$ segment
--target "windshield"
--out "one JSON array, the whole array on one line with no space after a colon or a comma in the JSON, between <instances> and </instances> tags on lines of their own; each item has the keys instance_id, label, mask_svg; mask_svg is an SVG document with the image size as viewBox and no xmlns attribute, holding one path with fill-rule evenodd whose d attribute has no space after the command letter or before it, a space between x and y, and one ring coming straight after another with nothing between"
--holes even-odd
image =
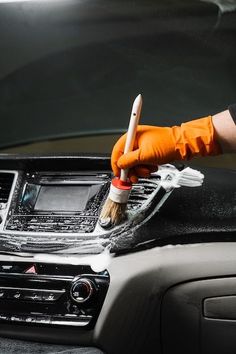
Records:
<instances>
[{"instance_id":1,"label":"windshield","mask_svg":"<svg viewBox=\"0 0 236 354\"><path fill-rule=\"evenodd\" d=\"M191 119L216 113L227 108L229 104L235 102L236 92L236 69L235 65L236 51L235 41L236 27L236 0L211 0L207 1L193 0L139 0L135 1L109 0L31 0L33 1L0 2L0 114L1 120L0 143L1 152L93 152L110 153L113 145L119 135L126 130L133 99L141 92L144 100L141 123L165 126L178 124ZM226 156L223 163L233 167L235 158Z\"/></svg>"}]
</instances>

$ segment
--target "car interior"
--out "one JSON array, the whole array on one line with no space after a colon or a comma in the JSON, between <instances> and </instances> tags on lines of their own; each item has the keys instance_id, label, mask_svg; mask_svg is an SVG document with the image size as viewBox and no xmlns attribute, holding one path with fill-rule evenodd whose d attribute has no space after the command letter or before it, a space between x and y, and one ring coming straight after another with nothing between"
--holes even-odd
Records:
<instances>
[{"instance_id":1,"label":"car interior","mask_svg":"<svg viewBox=\"0 0 236 354\"><path fill-rule=\"evenodd\" d=\"M174 126L195 118L204 117L226 110L236 100L236 0L0 0L0 309L0 353L127 354L236 354L236 187L235 180L236 156L231 154L200 158L160 166L149 178L141 178L133 185L127 205L126 219L114 226L101 224L99 216L107 198L113 175L110 158L112 149L117 140L127 129L133 100L141 92L143 100L140 124L163 126ZM205 177L201 186L174 182L188 167Z\"/></svg>"}]
</instances>

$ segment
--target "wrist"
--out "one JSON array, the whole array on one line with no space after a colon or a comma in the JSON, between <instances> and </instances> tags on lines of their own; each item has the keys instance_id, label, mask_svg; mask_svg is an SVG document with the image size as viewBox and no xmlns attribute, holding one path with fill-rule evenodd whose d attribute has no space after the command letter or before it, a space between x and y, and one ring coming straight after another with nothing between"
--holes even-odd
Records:
<instances>
[{"instance_id":1,"label":"wrist","mask_svg":"<svg viewBox=\"0 0 236 354\"><path fill-rule=\"evenodd\" d=\"M182 124L178 127L173 127L173 132L176 143L175 150L176 148L176 155L180 157L179 160L188 160L194 157L199 156L203 156L216 155L221 154L222 150L220 145L216 138L216 133L213 124L211 116L206 117L190 121Z\"/></svg>"},{"instance_id":2,"label":"wrist","mask_svg":"<svg viewBox=\"0 0 236 354\"><path fill-rule=\"evenodd\" d=\"M218 142L222 148L222 151L226 153L235 152L236 150L236 125L233 119L231 112L227 110L213 116L212 119L213 124L215 133L215 137Z\"/></svg>"}]
</instances>

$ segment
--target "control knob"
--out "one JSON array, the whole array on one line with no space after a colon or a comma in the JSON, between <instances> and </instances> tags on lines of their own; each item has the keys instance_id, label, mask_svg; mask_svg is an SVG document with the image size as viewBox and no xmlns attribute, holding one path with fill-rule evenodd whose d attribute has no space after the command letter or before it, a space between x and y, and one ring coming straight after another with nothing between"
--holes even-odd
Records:
<instances>
[{"instance_id":1,"label":"control knob","mask_svg":"<svg viewBox=\"0 0 236 354\"><path fill-rule=\"evenodd\" d=\"M95 290L95 288L93 283L90 279L84 278L79 278L73 283L70 291L71 297L72 299L78 303L83 303L90 299L93 294Z\"/></svg>"}]
</instances>

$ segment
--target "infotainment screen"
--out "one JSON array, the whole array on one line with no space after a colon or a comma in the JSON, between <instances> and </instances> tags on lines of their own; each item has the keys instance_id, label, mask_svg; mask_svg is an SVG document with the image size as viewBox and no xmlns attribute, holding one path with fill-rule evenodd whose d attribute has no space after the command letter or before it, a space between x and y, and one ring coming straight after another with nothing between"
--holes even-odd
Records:
<instances>
[{"instance_id":1,"label":"infotainment screen","mask_svg":"<svg viewBox=\"0 0 236 354\"><path fill-rule=\"evenodd\" d=\"M22 182L19 177L19 193L14 195L8 214L8 218L6 224L6 230L13 230L22 232L39 233L72 234L91 234L95 231L99 217L101 208L107 197L111 178L110 173L103 172L99 173L95 171L81 172L80 173L71 171L67 172L55 172L51 173L47 172L27 172L25 175L21 174Z\"/></svg>"},{"instance_id":2,"label":"infotainment screen","mask_svg":"<svg viewBox=\"0 0 236 354\"><path fill-rule=\"evenodd\" d=\"M28 183L24 191L21 204L22 208L26 210L30 211L34 213L67 212L80 212L85 210L88 203L99 191L102 186L98 184L92 185L88 184L72 185L66 185L62 184L58 185L40 185Z\"/></svg>"},{"instance_id":3,"label":"infotainment screen","mask_svg":"<svg viewBox=\"0 0 236 354\"><path fill-rule=\"evenodd\" d=\"M88 199L91 186L41 186L40 190L34 209L36 211L82 211L85 209Z\"/></svg>"}]
</instances>

